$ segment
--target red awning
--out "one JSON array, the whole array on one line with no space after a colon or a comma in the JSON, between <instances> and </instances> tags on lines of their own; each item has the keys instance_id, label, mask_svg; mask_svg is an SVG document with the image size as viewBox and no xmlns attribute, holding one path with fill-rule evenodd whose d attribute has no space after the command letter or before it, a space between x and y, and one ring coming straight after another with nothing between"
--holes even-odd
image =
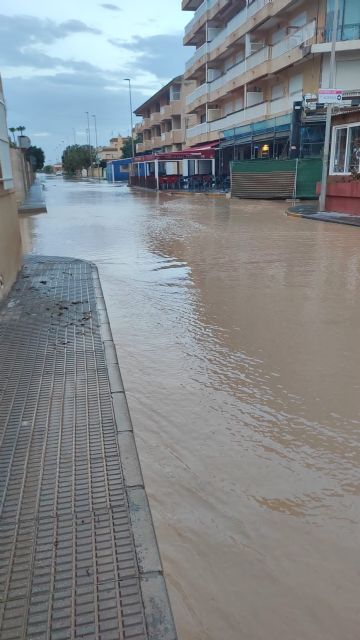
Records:
<instances>
[{"instance_id":1,"label":"red awning","mask_svg":"<svg viewBox=\"0 0 360 640\"><path fill-rule=\"evenodd\" d=\"M183 152L200 152L205 151L212 150L218 147L219 145L219 141L212 141L214 142L210 142L202 143L193 147L189 147L183 150Z\"/></svg>"},{"instance_id":2,"label":"red awning","mask_svg":"<svg viewBox=\"0 0 360 640\"><path fill-rule=\"evenodd\" d=\"M133 160L134 163L151 162L155 160L164 161L173 161L191 159L213 159L215 156L215 149L208 145L206 146L192 147L181 151L167 152L163 152L150 155L136 156Z\"/></svg>"}]
</instances>

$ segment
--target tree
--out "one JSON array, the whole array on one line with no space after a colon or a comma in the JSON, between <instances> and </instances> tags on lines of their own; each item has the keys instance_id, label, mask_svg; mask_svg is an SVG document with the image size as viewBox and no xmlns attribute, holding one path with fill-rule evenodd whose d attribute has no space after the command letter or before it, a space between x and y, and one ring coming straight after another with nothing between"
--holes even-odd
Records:
<instances>
[{"instance_id":1,"label":"tree","mask_svg":"<svg viewBox=\"0 0 360 640\"><path fill-rule=\"evenodd\" d=\"M123 158L130 158L133 156L132 143L132 138L128 137L124 139L124 144L123 142L122 150ZM134 141L134 146L136 143L136 141Z\"/></svg>"},{"instance_id":2,"label":"tree","mask_svg":"<svg viewBox=\"0 0 360 640\"><path fill-rule=\"evenodd\" d=\"M54 173L54 169L52 165L45 165L44 168L44 173L49 174L49 175Z\"/></svg>"},{"instance_id":3,"label":"tree","mask_svg":"<svg viewBox=\"0 0 360 640\"><path fill-rule=\"evenodd\" d=\"M23 133L26 129L26 127L24 126L19 126L15 129L18 131L20 131L20 135L23 135Z\"/></svg>"},{"instance_id":4,"label":"tree","mask_svg":"<svg viewBox=\"0 0 360 640\"><path fill-rule=\"evenodd\" d=\"M13 127L10 127L9 130L12 134L13 136L13 140L15 147L16 145L15 133L17 130L17 128Z\"/></svg>"},{"instance_id":5,"label":"tree","mask_svg":"<svg viewBox=\"0 0 360 640\"><path fill-rule=\"evenodd\" d=\"M26 157L32 164L35 171L39 171L43 168L45 160L45 156L44 152L41 148L34 146L30 146L26 152Z\"/></svg>"},{"instance_id":6,"label":"tree","mask_svg":"<svg viewBox=\"0 0 360 640\"><path fill-rule=\"evenodd\" d=\"M66 174L70 175L74 175L83 169L88 169L95 156L95 150L91 147L89 151L89 145L71 145L66 148L63 153L62 158L63 169ZM91 157L89 156L91 151Z\"/></svg>"}]
</instances>

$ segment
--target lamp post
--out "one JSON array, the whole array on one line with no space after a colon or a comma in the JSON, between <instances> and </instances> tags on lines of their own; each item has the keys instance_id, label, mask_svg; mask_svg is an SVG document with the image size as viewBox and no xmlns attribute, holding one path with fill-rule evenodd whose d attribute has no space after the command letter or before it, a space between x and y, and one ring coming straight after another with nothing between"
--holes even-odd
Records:
<instances>
[{"instance_id":1,"label":"lamp post","mask_svg":"<svg viewBox=\"0 0 360 640\"><path fill-rule=\"evenodd\" d=\"M94 118L95 139L96 156L95 157L98 174L98 178L100 179L99 171L98 152L98 142L97 125L97 121L96 116L94 113L92 116L93 120Z\"/></svg>"},{"instance_id":2,"label":"lamp post","mask_svg":"<svg viewBox=\"0 0 360 640\"><path fill-rule=\"evenodd\" d=\"M330 147L331 128L332 108L332 104L327 105L326 119L325 136L323 158L322 178L321 185L321 191L319 201L319 210L324 212L326 205L327 182ZM332 41L330 63L329 85L329 89L334 89L336 74L336 45L338 24L339 0L334 0L334 10L332 32Z\"/></svg>"},{"instance_id":3,"label":"lamp post","mask_svg":"<svg viewBox=\"0 0 360 640\"><path fill-rule=\"evenodd\" d=\"M125 78L124 81L128 82L129 88L129 92L130 112L131 132L132 150L132 156L134 159L135 155L135 148L133 134L133 115L132 100L131 79L129 78Z\"/></svg>"},{"instance_id":4,"label":"lamp post","mask_svg":"<svg viewBox=\"0 0 360 640\"><path fill-rule=\"evenodd\" d=\"M87 117L87 122L88 140L89 151L90 163L90 170L92 174L92 168L91 149L91 137L90 126L89 113L87 110L85 113Z\"/></svg>"}]
</instances>

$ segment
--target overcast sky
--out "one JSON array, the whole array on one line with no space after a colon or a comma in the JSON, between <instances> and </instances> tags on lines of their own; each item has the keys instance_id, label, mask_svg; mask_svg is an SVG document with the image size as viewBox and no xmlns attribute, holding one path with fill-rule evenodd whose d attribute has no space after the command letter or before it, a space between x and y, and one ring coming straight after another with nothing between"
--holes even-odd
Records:
<instances>
[{"instance_id":1,"label":"overcast sky","mask_svg":"<svg viewBox=\"0 0 360 640\"><path fill-rule=\"evenodd\" d=\"M191 54L191 48L182 47L183 28L192 15L181 11L181 0L114 0L113 4L94 0L0 0L0 68L7 102L9 127L23 125L34 144L45 148L47 162L54 162L59 152L55 150L64 139L66 145L74 142L74 129L77 143L84 144L86 140L86 111L97 115L99 144L106 144L112 135L129 135L130 126L128 86L122 79L131 76L133 84L133 104L134 108L174 76L183 72L185 61Z\"/></svg>"}]
</instances>

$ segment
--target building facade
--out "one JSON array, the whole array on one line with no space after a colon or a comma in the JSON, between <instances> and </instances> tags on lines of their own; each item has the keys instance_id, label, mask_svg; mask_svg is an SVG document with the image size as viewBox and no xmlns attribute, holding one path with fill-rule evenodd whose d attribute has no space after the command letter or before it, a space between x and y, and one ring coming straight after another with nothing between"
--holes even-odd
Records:
<instances>
[{"instance_id":1,"label":"building facade","mask_svg":"<svg viewBox=\"0 0 360 640\"><path fill-rule=\"evenodd\" d=\"M321 155L322 151L325 115L319 110L315 113L302 109L304 95L316 95L320 87L327 87L332 33L333 0L187 0L183 0L182 9L196 12L185 29L184 45L197 47L186 64L185 79L196 82L196 88L186 97L186 110L196 118L196 123L187 129L187 145L192 146L217 139L225 157L238 160L265 157L289 157L292 147L300 155L300 146L304 156ZM360 2L356 0L339 0L341 5L337 49L337 81L341 88L348 91L349 98L360 83L359 70L360 56ZM301 123L295 143L291 136L294 131L294 104L301 110Z\"/></svg>"},{"instance_id":2,"label":"building facade","mask_svg":"<svg viewBox=\"0 0 360 640\"><path fill-rule=\"evenodd\" d=\"M17 207L11 163L5 102L0 77L0 300L4 297L11 287L15 279L21 264L21 243Z\"/></svg>"},{"instance_id":3,"label":"building facade","mask_svg":"<svg viewBox=\"0 0 360 640\"><path fill-rule=\"evenodd\" d=\"M122 136L118 136L110 139L110 144L106 146L98 147L97 150L97 158L99 162L106 162L121 159L123 156L122 148L124 144L124 140Z\"/></svg>"},{"instance_id":4,"label":"building facade","mask_svg":"<svg viewBox=\"0 0 360 640\"><path fill-rule=\"evenodd\" d=\"M136 153L139 154L181 151L185 144L185 130L193 120L191 115L186 116L186 100L188 93L192 91L195 85L192 81L184 80L183 76L178 76L170 82L135 110L135 114L143 119L136 127L136 133L140 141L136 146Z\"/></svg>"}]
</instances>

